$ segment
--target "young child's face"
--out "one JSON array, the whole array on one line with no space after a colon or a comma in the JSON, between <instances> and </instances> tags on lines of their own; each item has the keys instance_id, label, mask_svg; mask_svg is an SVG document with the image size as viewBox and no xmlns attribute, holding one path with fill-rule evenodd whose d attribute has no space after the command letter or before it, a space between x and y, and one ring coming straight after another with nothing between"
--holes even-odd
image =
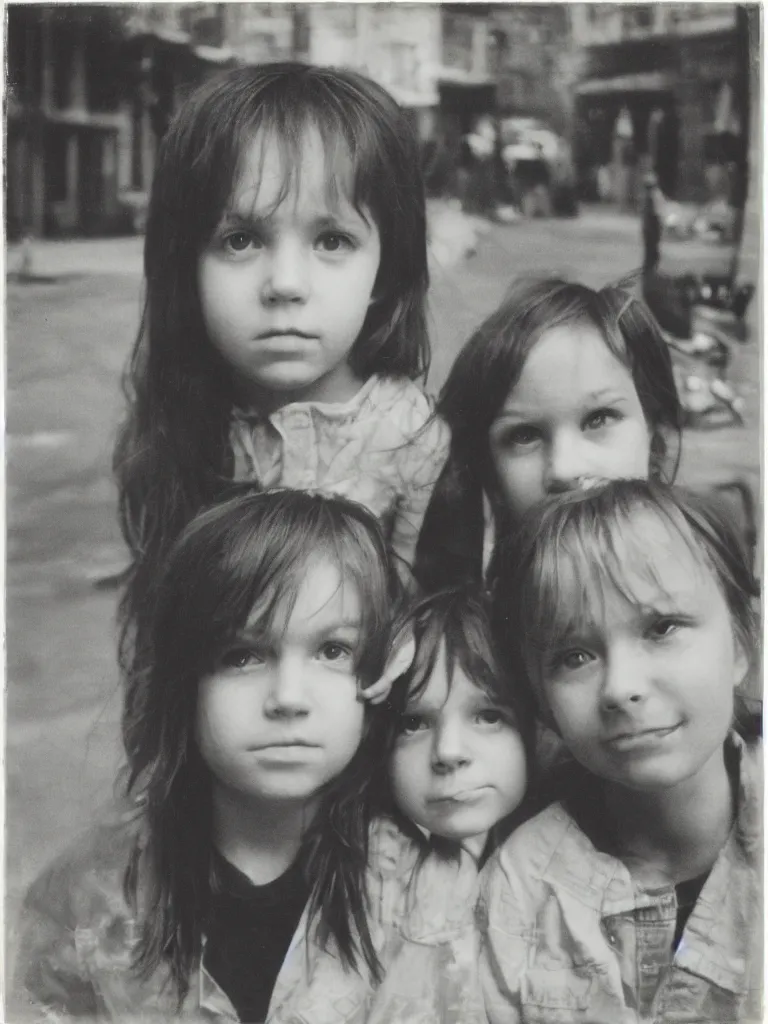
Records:
<instances>
[{"instance_id":1,"label":"young child's face","mask_svg":"<svg viewBox=\"0 0 768 1024\"><path fill-rule=\"evenodd\" d=\"M197 738L200 751L220 788L243 802L261 804L307 801L345 768L356 751L363 733L363 705L358 699L355 657L362 641L360 599L355 587L342 579L337 567L327 559L309 563L292 609L277 610L272 629L265 633L260 623L261 610L257 606L245 630L220 657L218 667L200 683L197 714Z\"/></svg>"},{"instance_id":2,"label":"young child's face","mask_svg":"<svg viewBox=\"0 0 768 1024\"><path fill-rule=\"evenodd\" d=\"M606 584L605 594L587 592L587 611L557 650L552 650L538 671L542 694L566 745L582 764L601 778L634 790L656 791L682 784L723 765L723 743L732 722L734 690L747 673L747 659L734 633L730 612L712 571L656 514L640 511L619 553L624 574L623 589L633 600ZM572 576L561 595L564 608L578 608L586 587L598 588L580 573L563 566L565 577Z\"/></svg>"},{"instance_id":3,"label":"young child's face","mask_svg":"<svg viewBox=\"0 0 768 1024\"><path fill-rule=\"evenodd\" d=\"M407 706L392 757L390 772L395 798L402 812L427 831L449 839L462 840L485 836L491 827L518 807L524 795L527 781L524 745L519 733L483 690L471 682L458 664L449 679L444 648L428 682L419 695Z\"/></svg>"},{"instance_id":4,"label":"young child's face","mask_svg":"<svg viewBox=\"0 0 768 1024\"><path fill-rule=\"evenodd\" d=\"M278 203L286 174L277 145L258 135L247 151L228 211L199 260L198 280L205 325L212 343L236 373L244 400L263 401L264 393L288 401L309 400L341 401L351 396L359 386L347 364L347 357L361 330L370 303L380 260L380 234L372 218L363 217L346 198L344 168L338 169L339 203L328 200L326 159L319 133L310 130L304 139L301 169L286 196Z\"/></svg>"},{"instance_id":5,"label":"young child's face","mask_svg":"<svg viewBox=\"0 0 768 1024\"><path fill-rule=\"evenodd\" d=\"M599 479L648 478L650 456L650 434L629 368L613 355L597 328L586 323L558 326L543 333L528 356L519 379L490 428L489 440L492 461L503 501L516 517L551 494L573 490Z\"/></svg>"}]
</instances>

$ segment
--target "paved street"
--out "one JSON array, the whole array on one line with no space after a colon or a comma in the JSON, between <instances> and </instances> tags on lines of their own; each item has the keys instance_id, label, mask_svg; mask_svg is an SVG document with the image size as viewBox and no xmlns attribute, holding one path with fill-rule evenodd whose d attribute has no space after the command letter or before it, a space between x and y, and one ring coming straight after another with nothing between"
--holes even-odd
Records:
<instances>
[{"instance_id":1,"label":"paved street","mask_svg":"<svg viewBox=\"0 0 768 1024\"><path fill-rule=\"evenodd\" d=\"M52 280L25 284L10 281L7 291L7 390L8 521L7 612L8 660L7 733L7 893L11 915L19 892L49 855L90 817L98 803L108 797L119 754L116 732L118 698L113 629L114 595L93 588L93 580L123 564L109 463L115 428L124 410L118 380L136 329L140 306L140 239L46 243L35 250L35 271ZM461 343L501 297L509 281L519 272L560 271L596 286L621 277L639 264L639 227L634 219L589 209L577 220L524 222L490 228L479 236L476 255L451 267L434 266L431 300L434 348L431 388L439 387ZM746 427L688 434L681 478L698 484L742 474L757 488L759 460L758 341L754 329L751 343L737 351L730 376L746 398ZM20 253L11 251L7 268L12 271ZM756 302L751 325L758 322Z\"/></svg>"}]
</instances>

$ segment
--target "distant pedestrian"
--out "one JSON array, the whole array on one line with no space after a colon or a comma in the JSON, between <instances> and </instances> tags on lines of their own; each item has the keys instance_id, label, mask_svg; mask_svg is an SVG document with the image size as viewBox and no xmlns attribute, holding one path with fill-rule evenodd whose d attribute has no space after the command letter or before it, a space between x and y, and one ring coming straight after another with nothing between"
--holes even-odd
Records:
<instances>
[{"instance_id":1,"label":"distant pedestrian","mask_svg":"<svg viewBox=\"0 0 768 1024\"><path fill-rule=\"evenodd\" d=\"M477 119L472 131L465 136L463 141L465 166L467 171L465 191L464 208L466 212L487 216L495 215L498 199L497 175L498 171L498 132L493 118L487 114Z\"/></svg>"},{"instance_id":2,"label":"distant pedestrian","mask_svg":"<svg viewBox=\"0 0 768 1024\"><path fill-rule=\"evenodd\" d=\"M522 279L514 284L498 309L485 320L459 353L441 393L437 409L452 429L451 452L428 509L417 553L416 575L426 589L483 578L497 534L513 528L522 513L549 494L577 490L596 479L674 476L679 448L681 413L669 349L646 303L619 287L593 288L557 279Z\"/></svg>"},{"instance_id":3,"label":"distant pedestrian","mask_svg":"<svg viewBox=\"0 0 768 1024\"><path fill-rule=\"evenodd\" d=\"M403 111L385 90L357 73L294 63L238 68L204 85L188 99L165 134L158 157L149 210L145 246L146 312L127 379L130 408L115 454L123 531L133 559L123 610L128 635L140 624L158 559L197 510L220 496L233 481L328 491L359 500L378 516L407 575L424 513L447 452L448 433L415 380L426 371L430 355L425 310L428 281L425 208L418 142Z\"/></svg>"},{"instance_id":4,"label":"distant pedestrian","mask_svg":"<svg viewBox=\"0 0 768 1024\"><path fill-rule=\"evenodd\" d=\"M655 173L649 172L643 179L644 192L642 207L643 273L647 274L656 270L660 260L660 244L662 232L663 198Z\"/></svg>"}]
</instances>

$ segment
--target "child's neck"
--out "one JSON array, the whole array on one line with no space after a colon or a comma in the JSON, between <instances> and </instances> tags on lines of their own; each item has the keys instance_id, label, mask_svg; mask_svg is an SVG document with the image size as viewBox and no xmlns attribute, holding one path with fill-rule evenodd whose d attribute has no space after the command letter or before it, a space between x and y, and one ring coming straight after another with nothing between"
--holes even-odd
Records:
<instances>
[{"instance_id":1,"label":"child's neck","mask_svg":"<svg viewBox=\"0 0 768 1024\"><path fill-rule=\"evenodd\" d=\"M265 885L284 874L295 860L300 848L303 836L312 819L315 808L302 802L290 803L256 804L231 791L214 787L213 797L213 841L220 853L257 885Z\"/></svg>"},{"instance_id":2,"label":"child's neck","mask_svg":"<svg viewBox=\"0 0 768 1024\"><path fill-rule=\"evenodd\" d=\"M612 817L618 844L618 854L630 870L637 882L649 888L678 883L699 876L710 870L727 839L734 818L734 795L722 752L718 752L694 777L669 789L649 793L633 790L630 796L625 787L606 785L607 810Z\"/></svg>"},{"instance_id":3,"label":"child's neck","mask_svg":"<svg viewBox=\"0 0 768 1024\"><path fill-rule=\"evenodd\" d=\"M236 385L236 397L238 405L245 409L256 409L264 415L268 415L287 405L302 402L344 403L352 399L366 381L354 372L348 363L344 362L330 371L322 377L303 388L297 388L286 391L269 391L252 382L243 381Z\"/></svg>"}]
</instances>

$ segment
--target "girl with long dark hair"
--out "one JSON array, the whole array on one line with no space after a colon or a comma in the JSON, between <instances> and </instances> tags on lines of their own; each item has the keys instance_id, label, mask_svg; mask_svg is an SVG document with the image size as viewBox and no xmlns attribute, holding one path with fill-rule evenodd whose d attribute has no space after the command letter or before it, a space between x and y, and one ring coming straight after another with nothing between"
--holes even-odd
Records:
<instances>
[{"instance_id":1,"label":"girl with long dark hair","mask_svg":"<svg viewBox=\"0 0 768 1024\"><path fill-rule=\"evenodd\" d=\"M18 1002L52 1018L161 1019L176 1017L267 1022L368 1021L379 998L385 999L393 929L400 929L411 841L388 822L376 821L369 792L375 773L384 766L383 732L372 727L381 711L362 696L385 666L401 588L381 529L367 510L345 499L285 490L241 495L199 514L176 541L159 576L146 666L127 680L124 729L128 754L126 791L118 814L96 826L34 883L26 897L18 941ZM441 916L446 901L433 899L427 944L413 937L396 947L407 965L409 945L419 944L419 964L428 963L434 985L412 984L410 998L400 996L405 1020L437 1019L453 988L459 1008L444 1020L465 1024L470 997L454 964L453 941Z\"/></svg>"},{"instance_id":2,"label":"girl with long dark hair","mask_svg":"<svg viewBox=\"0 0 768 1024\"><path fill-rule=\"evenodd\" d=\"M179 109L160 145L148 213L144 258L146 292L145 313L125 383L130 409L115 451L122 529L132 557L123 604L124 660L128 666L141 636L158 560L197 510L222 496L232 481L250 481L263 488L319 489L358 500L376 514L405 572L412 563L424 510L447 453L447 430L416 381L429 369L429 347L424 304L428 285L425 206L417 140L401 108L383 88L356 72L286 62L234 69L201 86Z\"/></svg>"}]
</instances>

